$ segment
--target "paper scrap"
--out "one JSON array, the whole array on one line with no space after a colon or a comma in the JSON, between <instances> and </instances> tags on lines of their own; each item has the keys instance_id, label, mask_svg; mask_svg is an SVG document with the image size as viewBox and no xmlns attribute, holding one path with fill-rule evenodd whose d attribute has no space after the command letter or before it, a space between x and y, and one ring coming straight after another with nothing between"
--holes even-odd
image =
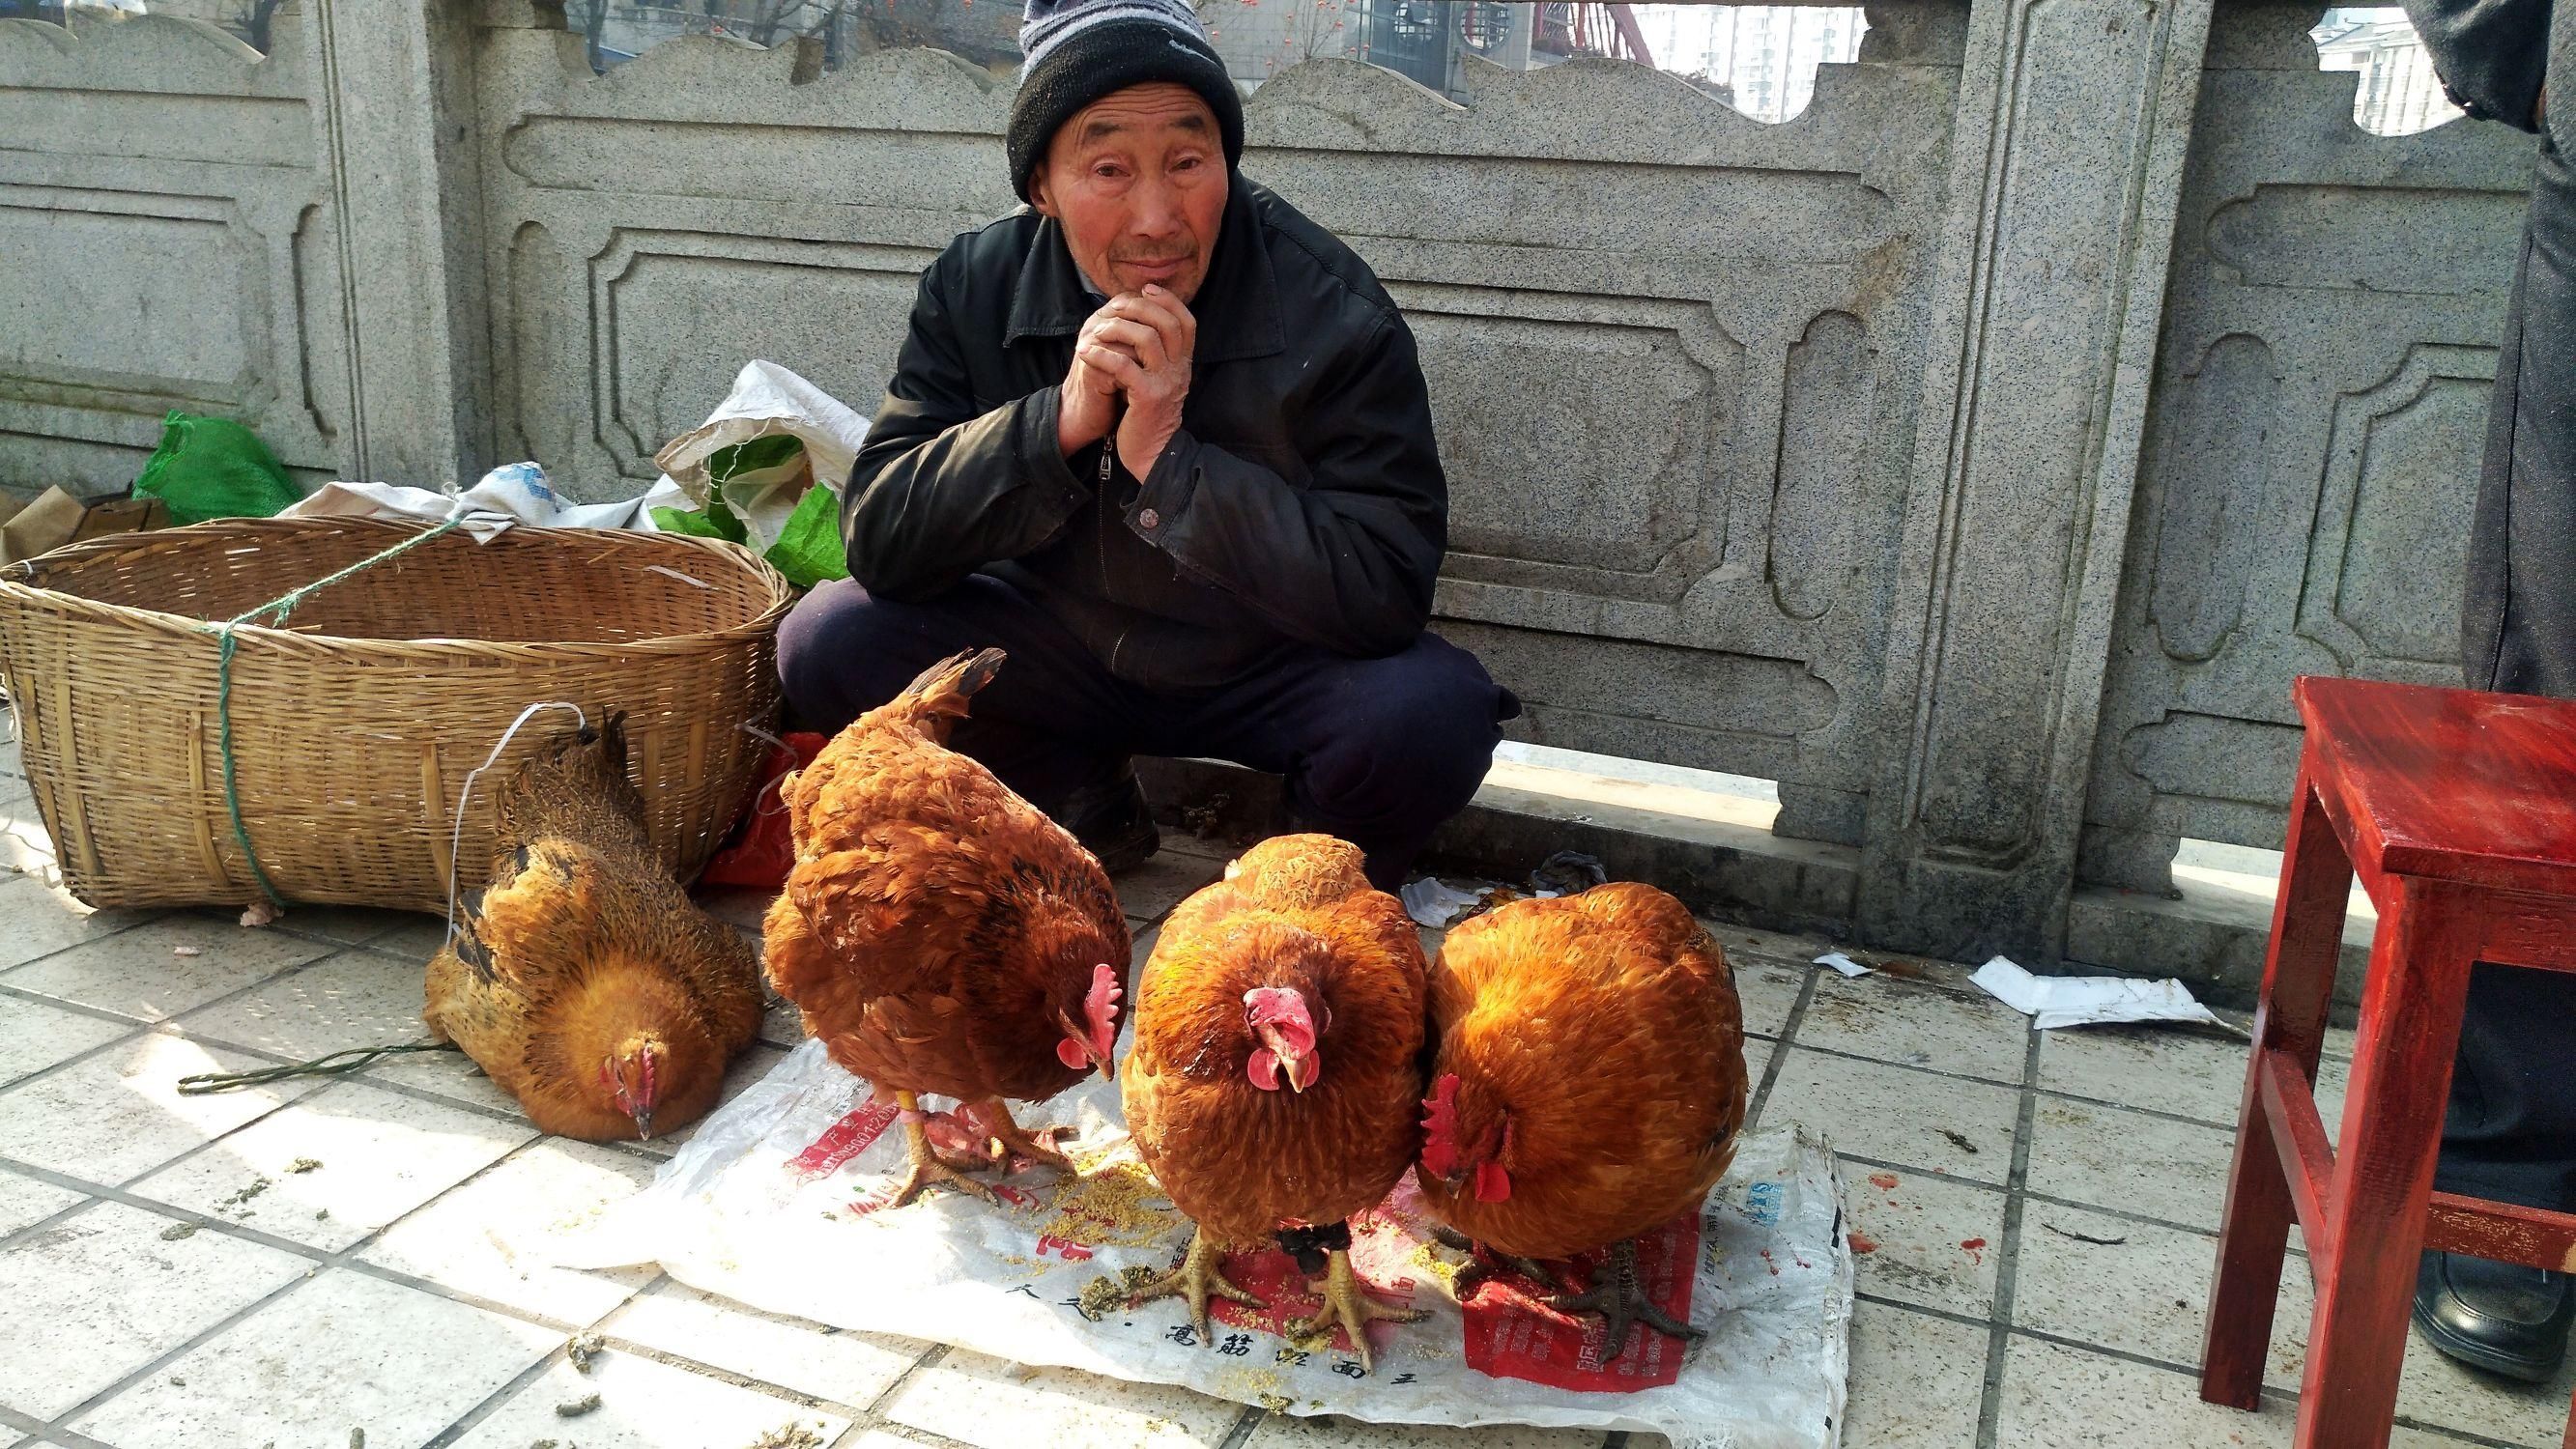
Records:
<instances>
[{"instance_id":1,"label":"paper scrap","mask_svg":"<svg viewBox=\"0 0 2576 1449\"><path fill-rule=\"evenodd\" d=\"M1434 877L1426 876L1404 885L1400 894L1409 916L1420 925L1434 929L1444 929L1462 912L1477 906L1490 890L1470 891L1454 888Z\"/></svg>"},{"instance_id":2,"label":"paper scrap","mask_svg":"<svg viewBox=\"0 0 2576 1449\"><path fill-rule=\"evenodd\" d=\"M1814 959L1816 964L1830 967L1846 977L1856 977L1873 973L1870 968L1859 963L1843 952L1837 950Z\"/></svg>"},{"instance_id":3,"label":"paper scrap","mask_svg":"<svg viewBox=\"0 0 2576 1449\"><path fill-rule=\"evenodd\" d=\"M2113 977L2038 977L2001 955L1992 958L1971 977L1972 982L2014 1009L2031 1017L2034 1031L2079 1025L2158 1021L2191 1022L2224 1025L2176 979L2148 980Z\"/></svg>"}]
</instances>

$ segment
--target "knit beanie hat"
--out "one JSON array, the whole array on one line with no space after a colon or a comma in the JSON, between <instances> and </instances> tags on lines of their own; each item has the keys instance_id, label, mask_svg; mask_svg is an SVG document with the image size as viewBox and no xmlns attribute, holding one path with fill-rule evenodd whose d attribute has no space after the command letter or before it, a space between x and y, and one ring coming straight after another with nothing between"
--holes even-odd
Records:
<instances>
[{"instance_id":1,"label":"knit beanie hat","mask_svg":"<svg viewBox=\"0 0 2576 1449\"><path fill-rule=\"evenodd\" d=\"M1028 200L1031 176L1044 161L1055 132L1077 112L1115 91L1144 83L1169 82L1185 85L1205 99L1217 119L1229 169L1239 163L1244 139L1240 95L1188 0L1028 0L1019 39L1025 63L1007 127L1006 152L1016 192Z\"/></svg>"}]
</instances>

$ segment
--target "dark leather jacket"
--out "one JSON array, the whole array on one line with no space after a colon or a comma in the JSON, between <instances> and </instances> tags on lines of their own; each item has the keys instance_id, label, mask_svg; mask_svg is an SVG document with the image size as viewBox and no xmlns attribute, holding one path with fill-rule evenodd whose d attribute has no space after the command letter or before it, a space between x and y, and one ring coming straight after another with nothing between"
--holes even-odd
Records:
<instances>
[{"instance_id":1,"label":"dark leather jacket","mask_svg":"<svg viewBox=\"0 0 2576 1449\"><path fill-rule=\"evenodd\" d=\"M1199 689L1237 678L1295 644L1362 658L1401 652L1424 628L1445 543L1447 492L1412 334L1373 274L1346 246L1269 192L1235 177L1208 275L1192 305L1198 336L1182 426L1141 486L1121 465L1099 486L1097 446L1064 458L1057 443L1059 393L1079 327L1095 310L1054 222L1026 209L957 238L924 273L906 342L847 489L841 522L852 576L873 594L919 602L980 571L1007 580L1057 616L1119 677L1149 688Z\"/></svg>"}]
</instances>

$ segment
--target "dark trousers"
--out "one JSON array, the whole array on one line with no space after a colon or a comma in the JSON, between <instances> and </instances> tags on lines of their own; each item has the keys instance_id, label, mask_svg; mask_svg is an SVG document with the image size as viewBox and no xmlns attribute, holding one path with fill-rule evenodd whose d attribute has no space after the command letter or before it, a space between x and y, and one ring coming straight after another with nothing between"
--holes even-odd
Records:
<instances>
[{"instance_id":1,"label":"dark trousers","mask_svg":"<svg viewBox=\"0 0 2576 1449\"><path fill-rule=\"evenodd\" d=\"M2544 142L2497 369L2487 448L2473 533L2464 624L2465 663L2473 687L2576 698L2576 180L2564 157ZM2473 972L2436 1180L2441 1189L2554 1210L2576 1210L2576 975L2481 965Z\"/></svg>"},{"instance_id":2,"label":"dark trousers","mask_svg":"<svg viewBox=\"0 0 2576 1449\"><path fill-rule=\"evenodd\" d=\"M1021 593L1000 580L978 575L928 603L908 604L872 597L852 581L826 582L795 607L781 627L778 660L791 715L802 727L830 732L894 696L925 667L963 649L998 646L1010 657L950 740L1036 806L1057 817L1074 791L1116 779L1130 755L1218 758L1285 777L1291 810L1303 826L1345 838L1365 850L1372 881L1393 890L1437 827L1467 804L1489 768L1501 721L1518 714L1518 702L1468 652L1427 633L1397 656L1362 660L1294 646L1246 677L1206 691L1148 691L1115 677L1085 646Z\"/></svg>"}]
</instances>

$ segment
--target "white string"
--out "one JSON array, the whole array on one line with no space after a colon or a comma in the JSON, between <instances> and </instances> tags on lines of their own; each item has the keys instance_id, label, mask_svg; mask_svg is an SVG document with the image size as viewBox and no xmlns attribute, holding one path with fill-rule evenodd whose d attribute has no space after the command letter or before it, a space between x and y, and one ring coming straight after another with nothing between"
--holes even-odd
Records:
<instances>
[{"instance_id":1,"label":"white string","mask_svg":"<svg viewBox=\"0 0 2576 1449\"><path fill-rule=\"evenodd\" d=\"M451 837L450 872L446 920L447 941L452 944L456 931L456 907L458 891L458 860L466 804L476 778L495 763L521 728L533 717L546 710L559 708L574 711L582 729L588 730L587 714L577 704L567 701L535 702L522 710L481 765L469 771L461 787L454 815Z\"/></svg>"},{"instance_id":2,"label":"white string","mask_svg":"<svg viewBox=\"0 0 2576 1449\"><path fill-rule=\"evenodd\" d=\"M752 804L753 813L763 818L773 817L777 812L769 808L766 802L773 793L777 794L784 809L783 794L779 788L785 778L786 771L763 782ZM737 725L738 729L767 742L777 749L789 753L792 770L794 753L791 747L780 737L745 720Z\"/></svg>"}]
</instances>

